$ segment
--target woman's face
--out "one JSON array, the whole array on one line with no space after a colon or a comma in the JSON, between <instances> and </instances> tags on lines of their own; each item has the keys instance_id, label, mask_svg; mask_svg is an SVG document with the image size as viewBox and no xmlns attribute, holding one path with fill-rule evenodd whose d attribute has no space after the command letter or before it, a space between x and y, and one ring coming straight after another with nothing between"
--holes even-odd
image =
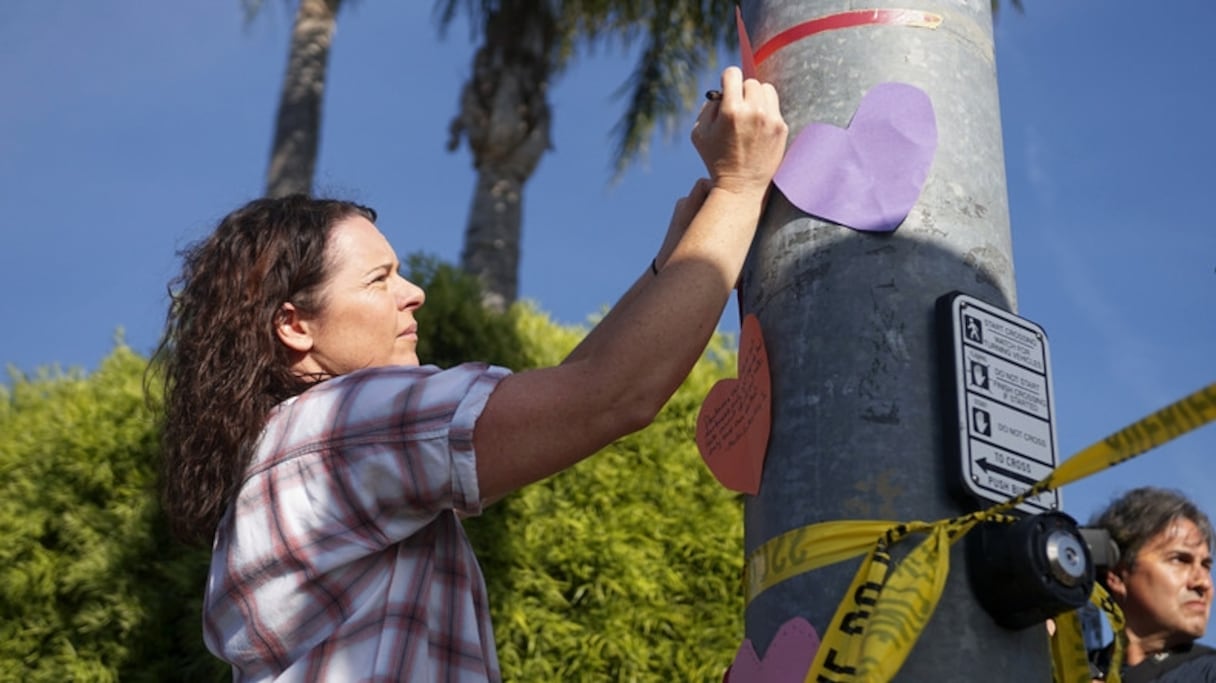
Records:
<instances>
[{"instance_id":1,"label":"woman's face","mask_svg":"<svg viewBox=\"0 0 1216 683\"><path fill-rule=\"evenodd\" d=\"M328 276L319 293L320 310L313 314L297 313L298 336L295 343L280 334L285 343L303 353L295 368L302 373L337 376L363 368L393 365L417 365L418 328L413 314L426 300L423 290L405 279L398 272L400 264L389 242L370 221L361 216L352 216L335 225L330 234L327 246Z\"/></svg>"}]
</instances>

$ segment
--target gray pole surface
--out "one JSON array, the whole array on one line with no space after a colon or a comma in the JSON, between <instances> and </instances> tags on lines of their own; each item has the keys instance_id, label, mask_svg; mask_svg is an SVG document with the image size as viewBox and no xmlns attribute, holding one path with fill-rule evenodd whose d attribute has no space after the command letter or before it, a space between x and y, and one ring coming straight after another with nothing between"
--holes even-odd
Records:
<instances>
[{"instance_id":1,"label":"gray pole surface","mask_svg":"<svg viewBox=\"0 0 1216 683\"><path fill-rule=\"evenodd\" d=\"M847 519L932 520L956 516L974 509L949 490L950 471L941 421L941 391L938 381L934 305L939 296L957 289L1009 310L1017 310L989 0L927 0L899 5L812 0L743 0L743 16L755 50L779 32L809 20L864 7L914 9L942 16L937 28L870 25L818 33L778 49L759 66L759 75L777 85L792 138L811 121L847 126L862 96L875 84L901 81L928 93L936 115L938 145L926 184L910 215L893 234L863 233L810 217L774 193L741 281L741 311L758 315L772 373L772 428L760 492L745 503L745 545L747 554L778 534L810 524ZM961 541L951 554L950 573L941 602L895 681L1051 681L1046 631L1033 627L1016 633L997 626L971 595ZM745 610L746 635L763 654L782 623L799 615L824 633L859 564L855 559L799 575L761 593ZM918 535L893 547L897 559L921 539Z\"/></svg>"}]
</instances>

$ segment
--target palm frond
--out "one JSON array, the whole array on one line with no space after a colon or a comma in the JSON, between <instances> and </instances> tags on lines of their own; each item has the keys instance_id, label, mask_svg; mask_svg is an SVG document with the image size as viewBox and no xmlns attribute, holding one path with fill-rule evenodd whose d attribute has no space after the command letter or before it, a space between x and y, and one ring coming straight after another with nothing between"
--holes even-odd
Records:
<instances>
[{"instance_id":1,"label":"palm frond","mask_svg":"<svg viewBox=\"0 0 1216 683\"><path fill-rule=\"evenodd\" d=\"M264 5L264 0L241 0L241 6L246 24L250 23L261 11L261 10Z\"/></svg>"},{"instance_id":2,"label":"palm frond","mask_svg":"<svg viewBox=\"0 0 1216 683\"><path fill-rule=\"evenodd\" d=\"M632 85L628 107L612 131L616 140L614 159L615 176L619 178L629 165L647 153L650 141L659 129L668 136L674 133L680 116L690 111L699 100L698 80L717 61L719 48L734 49L738 43L734 20L734 3L728 0L661 0L651 8L646 19L647 47L642 52L628 81L614 95L623 97Z\"/></svg>"},{"instance_id":3,"label":"palm frond","mask_svg":"<svg viewBox=\"0 0 1216 683\"><path fill-rule=\"evenodd\" d=\"M735 50L738 43L734 20L735 0L436 0L433 13L442 35L458 17L468 18L474 41L488 45L492 40L487 32L493 17L497 36L525 35L523 23L514 31L501 31L501 21L528 22L548 10L555 23L554 41L550 47L550 77L560 75L577 55L608 46L630 52L643 43L629 78L613 93L614 99L624 99L627 107L611 133L616 143L613 161L617 176L646 152L657 129L672 133L680 116L690 111L699 99L698 81L717 60L719 49ZM495 49L510 49L510 45L496 45Z\"/></svg>"},{"instance_id":4,"label":"palm frond","mask_svg":"<svg viewBox=\"0 0 1216 683\"><path fill-rule=\"evenodd\" d=\"M1002 4L1001 0L990 0L991 4L991 12L994 19L999 16L999 11ZM1009 4L1020 14L1024 13L1024 9L1022 0L1010 0Z\"/></svg>"},{"instance_id":5,"label":"palm frond","mask_svg":"<svg viewBox=\"0 0 1216 683\"><path fill-rule=\"evenodd\" d=\"M470 40L477 41L482 34L487 20L493 10L493 0L436 0L433 10L433 14L440 37L446 37L447 31L458 16L464 15L469 23Z\"/></svg>"}]
</instances>

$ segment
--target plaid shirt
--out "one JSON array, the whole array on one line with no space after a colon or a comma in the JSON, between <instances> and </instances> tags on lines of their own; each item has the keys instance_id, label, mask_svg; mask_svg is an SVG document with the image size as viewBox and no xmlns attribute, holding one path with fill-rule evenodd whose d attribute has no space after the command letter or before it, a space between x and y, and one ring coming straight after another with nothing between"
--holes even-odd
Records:
<instances>
[{"instance_id":1,"label":"plaid shirt","mask_svg":"<svg viewBox=\"0 0 1216 683\"><path fill-rule=\"evenodd\" d=\"M456 513L477 514L481 509L472 438L474 424L491 392L508 370L469 363L443 372L434 367L392 367L367 370L326 381L276 407L271 413L238 494L217 530L204 607L204 631L208 649L233 665L234 681L485 682L500 679L483 577Z\"/></svg>"}]
</instances>

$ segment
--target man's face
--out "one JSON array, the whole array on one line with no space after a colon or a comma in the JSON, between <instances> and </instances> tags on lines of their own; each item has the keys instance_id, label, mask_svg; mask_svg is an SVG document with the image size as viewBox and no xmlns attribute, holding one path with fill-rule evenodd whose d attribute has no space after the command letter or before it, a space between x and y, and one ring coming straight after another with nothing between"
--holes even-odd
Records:
<instances>
[{"instance_id":1,"label":"man's face","mask_svg":"<svg viewBox=\"0 0 1216 683\"><path fill-rule=\"evenodd\" d=\"M1192 520L1179 518L1163 531L1146 542L1139 552L1132 567L1112 571L1109 582L1112 592L1120 604L1127 620L1127 631L1142 640L1159 641L1162 648L1190 642L1204 635L1212 600L1212 557L1207 540Z\"/></svg>"}]
</instances>

